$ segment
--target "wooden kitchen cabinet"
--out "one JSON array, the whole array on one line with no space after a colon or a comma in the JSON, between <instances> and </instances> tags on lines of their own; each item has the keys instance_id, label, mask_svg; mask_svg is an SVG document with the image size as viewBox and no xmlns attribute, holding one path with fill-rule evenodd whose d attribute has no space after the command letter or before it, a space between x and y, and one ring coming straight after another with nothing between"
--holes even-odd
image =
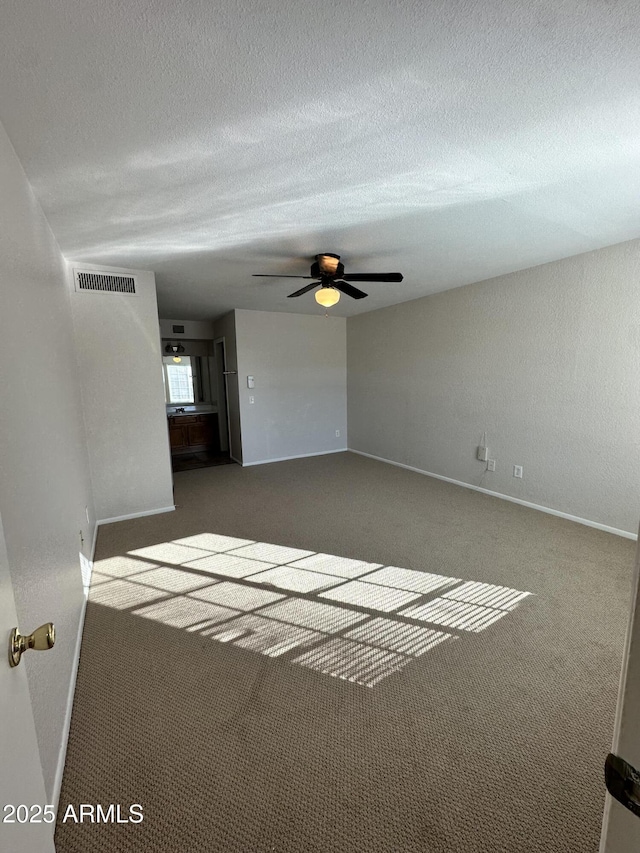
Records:
<instances>
[{"instance_id":1,"label":"wooden kitchen cabinet","mask_svg":"<svg viewBox=\"0 0 640 853\"><path fill-rule=\"evenodd\" d=\"M185 415L169 416L168 420L171 454L176 455L203 451L220 450L219 442L218 417L216 413L205 413L196 415Z\"/></svg>"},{"instance_id":2,"label":"wooden kitchen cabinet","mask_svg":"<svg viewBox=\"0 0 640 853\"><path fill-rule=\"evenodd\" d=\"M172 454L178 450L182 450L187 444L187 438L185 428L179 425L173 424L171 423L172 419L169 419L169 431L170 445Z\"/></svg>"}]
</instances>

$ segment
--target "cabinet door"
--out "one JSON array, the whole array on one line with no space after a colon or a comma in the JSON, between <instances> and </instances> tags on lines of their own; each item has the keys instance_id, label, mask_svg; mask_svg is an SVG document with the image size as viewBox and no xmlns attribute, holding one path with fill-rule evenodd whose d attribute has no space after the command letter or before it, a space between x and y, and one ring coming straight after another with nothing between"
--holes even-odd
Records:
<instances>
[{"instance_id":1,"label":"cabinet door","mask_svg":"<svg viewBox=\"0 0 640 853\"><path fill-rule=\"evenodd\" d=\"M187 444L186 427L175 425L170 425L169 430L170 442L170 446L172 450L185 447Z\"/></svg>"},{"instance_id":2,"label":"cabinet door","mask_svg":"<svg viewBox=\"0 0 640 853\"><path fill-rule=\"evenodd\" d=\"M188 444L192 446L208 445L207 427L206 423L196 423L187 425L188 435Z\"/></svg>"}]
</instances>

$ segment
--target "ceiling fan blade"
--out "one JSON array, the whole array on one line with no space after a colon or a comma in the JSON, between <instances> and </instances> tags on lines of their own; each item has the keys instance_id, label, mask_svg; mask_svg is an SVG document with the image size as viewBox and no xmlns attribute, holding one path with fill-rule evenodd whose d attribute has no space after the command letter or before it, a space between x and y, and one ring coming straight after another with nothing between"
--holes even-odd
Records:
<instances>
[{"instance_id":1,"label":"ceiling fan blade","mask_svg":"<svg viewBox=\"0 0 640 853\"><path fill-rule=\"evenodd\" d=\"M349 296L355 299L359 299L367 297L368 294L354 287L343 280L332 281L332 287Z\"/></svg>"},{"instance_id":2,"label":"ceiling fan blade","mask_svg":"<svg viewBox=\"0 0 640 853\"><path fill-rule=\"evenodd\" d=\"M312 284L307 285L293 293L289 294L287 298L297 297L302 295L318 287L319 286L317 282L313 282Z\"/></svg>"},{"instance_id":3,"label":"ceiling fan blade","mask_svg":"<svg viewBox=\"0 0 640 853\"><path fill-rule=\"evenodd\" d=\"M388 282L401 282L403 279L403 275L399 273L365 273L361 274L349 274L342 277L347 281Z\"/></svg>"},{"instance_id":4,"label":"ceiling fan blade","mask_svg":"<svg viewBox=\"0 0 640 853\"><path fill-rule=\"evenodd\" d=\"M253 274L253 277L271 277L286 278L310 279L314 278L313 276L289 275L262 274L261 274Z\"/></svg>"}]
</instances>

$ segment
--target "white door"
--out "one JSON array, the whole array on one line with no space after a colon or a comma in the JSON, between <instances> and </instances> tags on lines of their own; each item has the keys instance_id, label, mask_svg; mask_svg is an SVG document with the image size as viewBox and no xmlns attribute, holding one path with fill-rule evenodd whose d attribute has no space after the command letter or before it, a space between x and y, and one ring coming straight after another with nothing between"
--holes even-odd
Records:
<instances>
[{"instance_id":1,"label":"white door","mask_svg":"<svg viewBox=\"0 0 640 853\"><path fill-rule=\"evenodd\" d=\"M55 853L53 838L54 824L50 823L52 808L44 809L47 803L29 694L24 660L16 667L10 667L8 657L9 632L17 625L17 620L2 523L0 518L0 850L12 853ZM19 625L22 633L30 632L38 626Z\"/></svg>"},{"instance_id":2,"label":"white door","mask_svg":"<svg viewBox=\"0 0 640 853\"><path fill-rule=\"evenodd\" d=\"M612 751L640 771L640 561L640 537L636 555L636 568L634 578L631 611L622 666L622 672ZM601 853L629 853L640 850L640 818L607 794L600 849Z\"/></svg>"}]
</instances>

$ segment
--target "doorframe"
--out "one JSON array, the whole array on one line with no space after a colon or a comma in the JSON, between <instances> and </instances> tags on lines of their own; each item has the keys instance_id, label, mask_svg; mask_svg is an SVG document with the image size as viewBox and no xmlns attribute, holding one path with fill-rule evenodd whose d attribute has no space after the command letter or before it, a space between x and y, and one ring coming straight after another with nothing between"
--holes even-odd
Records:
<instances>
[{"instance_id":1,"label":"doorframe","mask_svg":"<svg viewBox=\"0 0 640 853\"><path fill-rule=\"evenodd\" d=\"M640 667L640 532L637 541L630 608L623 653L611 751L633 764L640 767L640 691L638 684L637 672ZM625 853L629 850L637 848L640 841L640 822L636 816L615 801L607 791L603 816L599 853ZM634 671L633 677L629 674L632 664Z\"/></svg>"},{"instance_id":2,"label":"doorframe","mask_svg":"<svg viewBox=\"0 0 640 853\"><path fill-rule=\"evenodd\" d=\"M214 357L216 368L216 380L218 400L218 416L220 432L220 442L222 451L228 450L230 458L234 458L232 445L230 419L229 414L229 399L227 378L225 374L227 369L226 344L225 337L222 336L213 340L214 348ZM221 420L220 416L221 402L224 409L224 421L226 436L226 447L223 446L223 432L221 428ZM222 356L220 360L218 357L219 347Z\"/></svg>"}]
</instances>

